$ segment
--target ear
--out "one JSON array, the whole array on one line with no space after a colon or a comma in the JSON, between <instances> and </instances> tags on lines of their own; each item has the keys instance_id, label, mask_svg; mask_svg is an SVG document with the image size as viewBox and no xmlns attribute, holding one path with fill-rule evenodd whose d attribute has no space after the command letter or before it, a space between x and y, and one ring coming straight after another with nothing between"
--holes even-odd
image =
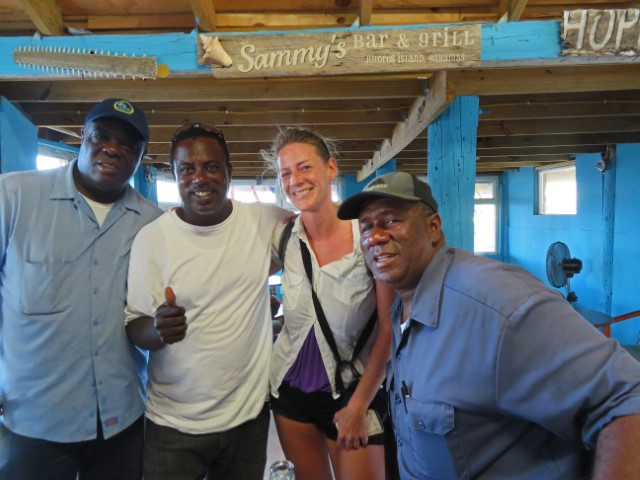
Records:
<instances>
[{"instance_id":1,"label":"ear","mask_svg":"<svg viewBox=\"0 0 640 480\"><path fill-rule=\"evenodd\" d=\"M424 219L426 223L427 233L429 239L434 246L438 244L441 241L443 233L442 230L442 223L441 218L437 212Z\"/></svg>"},{"instance_id":2,"label":"ear","mask_svg":"<svg viewBox=\"0 0 640 480\"><path fill-rule=\"evenodd\" d=\"M337 177L338 171L337 162L335 158L331 157L330 157L327 162L327 166L329 170L329 174L330 178L332 181Z\"/></svg>"}]
</instances>

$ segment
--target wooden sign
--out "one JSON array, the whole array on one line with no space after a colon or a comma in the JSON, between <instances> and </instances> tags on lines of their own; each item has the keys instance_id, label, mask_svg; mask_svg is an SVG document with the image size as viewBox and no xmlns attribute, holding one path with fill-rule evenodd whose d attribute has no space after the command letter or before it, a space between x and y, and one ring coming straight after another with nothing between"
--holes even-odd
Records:
<instances>
[{"instance_id":1,"label":"wooden sign","mask_svg":"<svg viewBox=\"0 0 640 480\"><path fill-rule=\"evenodd\" d=\"M638 56L640 51L640 9L609 9L607 10L581 10L565 11L562 27L563 55L607 55Z\"/></svg>"},{"instance_id":2,"label":"wooden sign","mask_svg":"<svg viewBox=\"0 0 640 480\"><path fill-rule=\"evenodd\" d=\"M477 24L411 29L351 30L318 33L292 34L263 34L218 36L220 44L232 59L231 67L213 67L213 75L218 78L255 77L307 76L418 71L447 69L476 66L480 63L481 26Z\"/></svg>"}]
</instances>

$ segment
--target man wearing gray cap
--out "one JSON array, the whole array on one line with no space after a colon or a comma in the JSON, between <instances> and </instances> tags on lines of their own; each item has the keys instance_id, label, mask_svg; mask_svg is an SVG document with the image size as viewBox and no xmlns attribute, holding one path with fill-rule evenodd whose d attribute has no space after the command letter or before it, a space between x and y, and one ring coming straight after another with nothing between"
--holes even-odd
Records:
<instances>
[{"instance_id":1,"label":"man wearing gray cap","mask_svg":"<svg viewBox=\"0 0 640 480\"><path fill-rule=\"evenodd\" d=\"M397 437L399 467L402 479L454 478L529 479L640 479L640 365L613 340L605 337L580 316L566 300L520 268L446 246L437 205L429 186L408 173L391 173L377 178L342 204L337 213L341 219L358 218L364 258L377 279L392 286L397 294L392 310L393 328L392 354L387 377L395 432Z\"/></svg>"},{"instance_id":2,"label":"man wearing gray cap","mask_svg":"<svg viewBox=\"0 0 640 480\"><path fill-rule=\"evenodd\" d=\"M147 149L149 130L144 113L138 107L123 99L108 99L96 105L86 117L78 159L57 170L11 173L0 176L0 307L0 395L3 400L4 419L0 431L0 480L141 479L146 357L128 341L124 327L125 289L131 243L138 230L161 214L160 209L140 196L128 183Z\"/></svg>"}]
</instances>

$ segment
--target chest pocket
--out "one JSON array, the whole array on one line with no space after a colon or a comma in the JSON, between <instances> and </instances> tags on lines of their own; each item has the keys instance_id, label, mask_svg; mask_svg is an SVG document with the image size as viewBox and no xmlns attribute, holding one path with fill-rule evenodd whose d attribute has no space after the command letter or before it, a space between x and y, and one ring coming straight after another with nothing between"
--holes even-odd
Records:
<instances>
[{"instance_id":1,"label":"chest pocket","mask_svg":"<svg viewBox=\"0 0 640 480\"><path fill-rule=\"evenodd\" d=\"M334 279L333 294L335 298L345 305L353 305L362 302L367 296L373 288L373 282L371 277L366 270L362 271L353 270Z\"/></svg>"},{"instance_id":2,"label":"chest pocket","mask_svg":"<svg viewBox=\"0 0 640 480\"><path fill-rule=\"evenodd\" d=\"M304 277L286 270L282 278L283 306L285 310L295 310L299 301L304 282L308 282L308 280Z\"/></svg>"},{"instance_id":3,"label":"chest pocket","mask_svg":"<svg viewBox=\"0 0 640 480\"><path fill-rule=\"evenodd\" d=\"M462 479L469 478L459 433L455 428L455 410L453 406L442 403L428 402L424 403L412 398L406 398L406 404L408 415L408 430L413 458L411 463L415 466L418 477L428 479Z\"/></svg>"},{"instance_id":4,"label":"chest pocket","mask_svg":"<svg viewBox=\"0 0 640 480\"><path fill-rule=\"evenodd\" d=\"M27 315L53 314L63 312L70 307L70 301L77 292L72 291L70 279L73 274L72 262L24 262L22 269L20 295L20 307L22 312Z\"/></svg>"}]
</instances>

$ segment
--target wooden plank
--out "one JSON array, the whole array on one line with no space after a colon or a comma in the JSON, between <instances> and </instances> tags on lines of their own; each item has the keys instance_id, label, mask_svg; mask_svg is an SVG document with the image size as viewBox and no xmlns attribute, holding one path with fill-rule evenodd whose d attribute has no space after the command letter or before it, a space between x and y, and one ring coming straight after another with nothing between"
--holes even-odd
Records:
<instances>
[{"instance_id":1,"label":"wooden plank","mask_svg":"<svg viewBox=\"0 0 640 480\"><path fill-rule=\"evenodd\" d=\"M514 156L492 157L488 157L478 156L475 160L479 163L493 163L491 164L501 163L510 164L514 162L525 163L523 162L532 163L554 163L560 161L567 161L575 159L575 156L568 154L557 154L553 155L532 155Z\"/></svg>"},{"instance_id":2,"label":"wooden plank","mask_svg":"<svg viewBox=\"0 0 640 480\"><path fill-rule=\"evenodd\" d=\"M322 128L322 133L331 138L338 138L348 140L375 140L380 141L389 136L390 128L383 124L381 125L357 125L351 126L347 129L342 126L330 125ZM261 126L257 127L237 126L224 126L224 131L225 137L229 143L230 150L233 150L233 142L271 142L278 132L278 127ZM168 144L176 128L175 127L151 127L151 142ZM75 144L79 143L79 139L75 139L71 144Z\"/></svg>"},{"instance_id":3,"label":"wooden plank","mask_svg":"<svg viewBox=\"0 0 640 480\"><path fill-rule=\"evenodd\" d=\"M392 158L413 140L450 105L454 98L449 92L446 72L438 72L430 79L428 91L424 96L418 97L410 109L407 120L396 125L390 138L384 141L382 147L374 153L372 158L358 173L356 180L360 182L366 178Z\"/></svg>"},{"instance_id":4,"label":"wooden plank","mask_svg":"<svg viewBox=\"0 0 640 480\"><path fill-rule=\"evenodd\" d=\"M639 43L640 39L640 9L597 10L581 10L565 11L562 27L562 55L617 55L637 57L640 53Z\"/></svg>"},{"instance_id":5,"label":"wooden plank","mask_svg":"<svg viewBox=\"0 0 640 480\"><path fill-rule=\"evenodd\" d=\"M359 26L366 26L371 24L372 6L372 0L359 0L358 4L359 12L358 19L359 17Z\"/></svg>"},{"instance_id":6,"label":"wooden plank","mask_svg":"<svg viewBox=\"0 0 640 480\"><path fill-rule=\"evenodd\" d=\"M528 0L510 0L510 8L509 21L517 21L521 20L522 16L527 5Z\"/></svg>"},{"instance_id":7,"label":"wooden plank","mask_svg":"<svg viewBox=\"0 0 640 480\"><path fill-rule=\"evenodd\" d=\"M12 101L29 102L55 101L62 102L97 102L114 95L114 91L134 102L165 101L176 97L178 91L181 101L187 102L210 101L258 101L345 99L397 98L416 97L423 94L419 81L413 76L407 77L390 76L386 77L341 77L333 79L329 82L322 78L272 79L236 79L228 81L211 78L170 78L144 82L128 80L100 80L80 81L76 80L13 82L0 82L0 91Z\"/></svg>"},{"instance_id":8,"label":"wooden plank","mask_svg":"<svg viewBox=\"0 0 640 480\"><path fill-rule=\"evenodd\" d=\"M288 111L272 105L273 111L246 112L222 111L216 109L187 112L187 111L173 113L161 110L154 106L145 110L153 110L153 122L157 125L179 126L185 123L204 122L222 126L229 125L299 125L317 126L347 124L376 124L383 123L392 125L403 120L403 114L408 108L400 108L380 110L373 109L356 111L345 110L325 110L315 111L311 109ZM83 125L86 112L35 112L28 117L36 124L42 127L68 126L79 127Z\"/></svg>"},{"instance_id":9,"label":"wooden plank","mask_svg":"<svg viewBox=\"0 0 640 480\"><path fill-rule=\"evenodd\" d=\"M477 155L482 158L500 157L507 156L518 156L539 155L577 154L590 153L602 153L606 148L602 145L575 145L545 146L541 147L531 146L499 148L488 148L478 145L477 150Z\"/></svg>"},{"instance_id":10,"label":"wooden plank","mask_svg":"<svg viewBox=\"0 0 640 480\"><path fill-rule=\"evenodd\" d=\"M449 77L455 88L455 95L495 95L507 92L514 94L545 93L599 91L633 89L638 89L640 74L640 63L628 64L577 66L564 67L560 66L538 68L528 67L509 69L504 68L457 71L450 72Z\"/></svg>"},{"instance_id":11,"label":"wooden plank","mask_svg":"<svg viewBox=\"0 0 640 480\"><path fill-rule=\"evenodd\" d=\"M428 177L434 196L438 202L438 210L443 218L443 230L446 234L448 245L466 249L473 252L473 238L474 194L476 163L476 138L478 125L479 97L457 97L447 109L428 128L428 143L429 155L427 167Z\"/></svg>"},{"instance_id":12,"label":"wooden plank","mask_svg":"<svg viewBox=\"0 0 640 480\"><path fill-rule=\"evenodd\" d=\"M164 14L142 15L90 15L86 17L87 29L93 31L116 30L120 31L129 30L136 30L136 34L141 29L168 30L176 29L193 28L196 26L194 17L192 13L185 13L183 14Z\"/></svg>"},{"instance_id":13,"label":"wooden plank","mask_svg":"<svg viewBox=\"0 0 640 480\"><path fill-rule=\"evenodd\" d=\"M605 102L601 100L588 103L560 102L554 103L540 103L532 104L524 101L514 102L508 105L494 104L489 103L485 104L481 101L481 112L480 121L497 120L554 118L583 118L587 117L594 118L616 116L640 116L640 102L635 103L631 101Z\"/></svg>"},{"instance_id":14,"label":"wooden plank","mask_svg":"<svg viewBox=\"0 0 640 480\"><path fill-rule=\"evenodd\" d=\"M271 77L335 75L370 73L404 72L467 67L478 65L480 61L480 24L411 29L385 29L372 31L349 30L321 33L243 35L219 37L221 45L232 59L234 64L226 68L212 68L212 74L218 78Z\"/></svg>"},{"instance_id":15,"label":"wooden plank","mask_svg":"<svg viewBox=\"0 0 640 480\"><path fill-rule=\"evenodd\" d=\"M64 35L64 28L63 19L55 0L18 0L20 4L23 8L40 33L47 35Z\"/></svg>"},{"instance_id":16,"label":"wooden plank","mask_svg":"<svg viewBox=\"0 0 640 480\"><path fill-rule=\"evenodd\" d=\"M196 24L200 31L212 32L216 30L216 11L214 5L214 0L189 0L190 5L194 15Z\"/></svg>"},{"instance_id":17,"label":"wooden plank","mask_svg":"<svg viewBox=\"0 0 640 480\"><path fill-rule=\"evenodd\" d=\"M588 118L574 118L569 121L565 119L515 120L491 121L479 122L478 135L484 137L499 136L535 135L556 134L618 132L636 132L640 127L640 116L630 117L613 117L600 120Z\"/></svg>"},{"instance_id":18,"label":"wooden plank","mask_svg":"<svg viewBox=\"0 0 640 480\"><path fill-rule=\"evenodd\" d=\"M499 0L498 5L498 15L500 19L500 21L508 21L509 19L509 12L510 4L511 0Z\"/></svg>"},{"instance_id":19,"label":"wooden plank","mask_svg":"<svg viewBox=\"0 0 640 480\"><path fill-rule=\"evenodd\" d=\"M489 148L538 147L551 146L555 145L560 146L583 145L606 144L636 143L640 142L640 124L637 131L608 133L600 134L596 136L590 133L574 134L557 134L518 136L484 137L478 136L477 148Z\"/></svg>"}]
</instances>

